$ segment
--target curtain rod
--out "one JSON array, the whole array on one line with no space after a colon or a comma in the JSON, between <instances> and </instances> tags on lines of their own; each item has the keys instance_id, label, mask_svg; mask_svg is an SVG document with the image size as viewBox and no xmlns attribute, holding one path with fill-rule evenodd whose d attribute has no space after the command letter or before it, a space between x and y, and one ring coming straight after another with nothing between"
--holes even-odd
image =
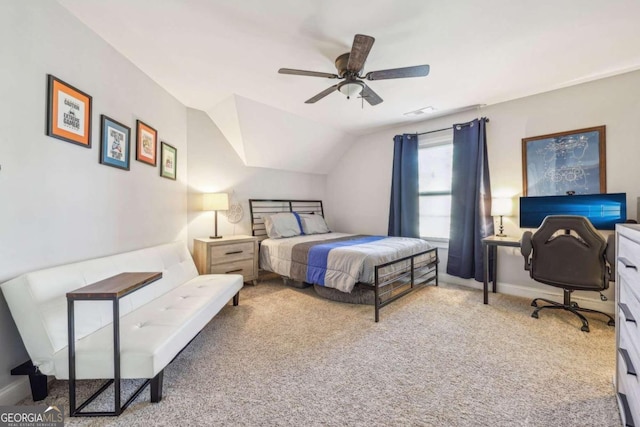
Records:
<instances>
[{"instance_id":1,"label":"curtain rod","mask_svg":"<svg viewBox=\"0 0 640 427\"><path fill-rule=\"evenodd\" d=\"M417 133L418 136L421 135L429 134L453 129L453 126L445 128L429 131L424 132L420 133ZM490 122L489 118L486 118L486 122Z\"/></svg>"}]
</instances>

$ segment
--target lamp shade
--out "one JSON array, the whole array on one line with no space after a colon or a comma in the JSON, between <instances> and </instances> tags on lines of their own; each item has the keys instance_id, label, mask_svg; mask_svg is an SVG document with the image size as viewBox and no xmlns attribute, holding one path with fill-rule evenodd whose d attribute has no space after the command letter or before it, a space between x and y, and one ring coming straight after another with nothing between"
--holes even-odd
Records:
<instances>
[{"instance_id":1,"label":"lamp shade","mask_svg":"<svg viewBox=\"0 0 640 427\"><path fill-rule=\"evenodd\" d=\"M491 216L509 216L513 214L513 202L511 198L503 197L499 197L497 198L492 198L492 203Z\"/></svg>"},{"instance_id":2,"label":"lamp shade","mask_svg":"<svg viewBox=\"0 0 640 427\"><path fill-rule=\"evenodd\" d=\"M229 199L227 193L204 193L202 201L202 211L208 211L229 210Z\"/></svg>"}]
</instances>

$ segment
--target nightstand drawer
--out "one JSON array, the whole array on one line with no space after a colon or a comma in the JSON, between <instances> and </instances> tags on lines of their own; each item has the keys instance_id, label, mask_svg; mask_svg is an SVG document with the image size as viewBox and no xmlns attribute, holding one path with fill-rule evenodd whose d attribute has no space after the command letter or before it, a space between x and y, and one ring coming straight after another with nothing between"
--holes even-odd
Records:
<instances>
[{"instance_id":1,"label":"nightstand drawer","mask_svg":"<svg viewBox=\"0 0 640 427\"><path fill-rule=\"evenodd\" d=\"M242 274L246 278L255 276L254 267L254 263L253 259L248 259L244 260L236 261L223 264L210 265L210 274Z\"/></svg>"},{"instance_id":2,"label":"nightstand drawer","mask_svg":"<svg viewBox=\"0 0 640 427\"><path fill-rule=\"evenodd\" d=\"M225 264L231 262L240 260L253 259L254 249L254 242L243 242L217 246L212 246L210 249L210 262L212 265L217 264Z\"/></svg>"}]
</instances>

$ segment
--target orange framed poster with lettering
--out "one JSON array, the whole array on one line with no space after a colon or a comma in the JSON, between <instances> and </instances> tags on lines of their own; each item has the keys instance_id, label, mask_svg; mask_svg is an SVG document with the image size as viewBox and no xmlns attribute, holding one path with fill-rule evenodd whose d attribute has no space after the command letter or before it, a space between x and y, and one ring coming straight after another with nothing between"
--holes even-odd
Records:
<instances>
[{"instance_id":1,"label":"orange framed poster with lettering","mask_svg":"<svg viewBox=\"0 0 640 427\"><path fill-rule=\"evenodd\" d=\"M47 75L48 87L47 120L47 135L56 138L75 144L83 146L87 148L91 148L91 131L92 97L76 88L66 83L52 75Z\"/></svg>"},{"instance_id":2,"label":"orange framed poster with lettering","mask_svg":"<svg viewBox=\"0 0 640 427\"><path fill-rule=\"evenodd\" d=\"M136 160L148 164L155 167L157 163L157 131L150 126L139 120L136 121Z\"/></svg>"}]
</instances>

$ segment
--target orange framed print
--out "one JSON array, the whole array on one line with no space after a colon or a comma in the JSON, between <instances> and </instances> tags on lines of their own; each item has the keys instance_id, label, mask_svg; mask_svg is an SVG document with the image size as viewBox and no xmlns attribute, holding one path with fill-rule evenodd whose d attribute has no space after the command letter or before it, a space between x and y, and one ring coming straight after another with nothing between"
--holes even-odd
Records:
<instances>
[{"instance_id":1,"label":"orange framed print","mask_svg":"<svg viewBox=\"0 0 640 427\"><path fill-rule=\"evenodd\" d=\"M52 75L47 75L48 85L47 120L47 135L62 140L89 148L91 148L91 131L92 97L85 93Z\"/></svg>"},{"instance_id":2,"label":"orange framed print","mask_svg":"<svg viewBox=\"0 0 640 427\"><path fill-rule=\"evenodd\" d=\"M136 133L137 137L136 148L136 160L156 167L157 162L157 131L150 126L139 120L136 121Z\"/></svg>"}]
</instances>

